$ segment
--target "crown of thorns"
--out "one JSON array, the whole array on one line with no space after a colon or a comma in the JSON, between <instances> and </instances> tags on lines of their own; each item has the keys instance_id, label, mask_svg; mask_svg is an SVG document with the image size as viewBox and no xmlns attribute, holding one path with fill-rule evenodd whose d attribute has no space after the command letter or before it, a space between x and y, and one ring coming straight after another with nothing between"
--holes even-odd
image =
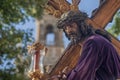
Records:
<instances>
[{"instance_id":1,"label":"crown of thorns","mask_svg":"<svg viewBox=\"0 0 120 80\"><path fill-rule=\"evenodd\" d=\"M77 22L80 21L78 22L85 21L88 16L86 13L78 11L69 11L66 13L64 13L58 21L57 23L57 27L60 29L62 29L64 26L73 22Z\"/></svg>"}]
</instances>

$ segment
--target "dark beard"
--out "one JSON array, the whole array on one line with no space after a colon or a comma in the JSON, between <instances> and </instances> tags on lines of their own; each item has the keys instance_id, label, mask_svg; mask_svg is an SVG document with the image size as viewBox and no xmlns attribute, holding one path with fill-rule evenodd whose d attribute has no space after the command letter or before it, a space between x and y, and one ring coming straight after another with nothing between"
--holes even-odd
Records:
<instances>
[{"instance_id":1,"label":"dark beard","mask_svg":"<svg viewBox=\"0 0 120 80\"><path fill-rule=\"evenodd\" d=\"M80 34L78 35L77 33L73 32L71 32L68 36L70 41L71 41L73 45L77 45L79 43L80 39Z\"/></svg>"},{"instance_id":2,"label":"dark beard","mask_svg":"<svg viewBox=\"0 0 120 80\"><path fill-rule=\"evenodd\" d=\"M79 43L80 39L79 37L74 38L74 37L70 39L73 45L77 45Z\"/></svg>"}]
</instances>

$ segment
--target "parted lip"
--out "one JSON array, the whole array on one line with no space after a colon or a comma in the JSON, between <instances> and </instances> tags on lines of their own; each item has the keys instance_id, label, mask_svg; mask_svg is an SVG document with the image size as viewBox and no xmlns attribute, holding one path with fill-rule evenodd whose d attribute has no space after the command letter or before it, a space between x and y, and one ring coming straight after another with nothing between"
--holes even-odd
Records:
<instances>
[{"instance_id":1,"label":"parted lip","mask_svg":"<svg viewBox=\"0 0 120 80\"><path fill-rule=\"evenodd\" d=\"M76 37L78 35L75 33L71 33L67 35L70 37Z\"/></svg>"},{"instance_id":2,"label":"parted lip","mask_svg":"<svg viewBox=\"0 0 120 80\"><path fill-rule=\"evenodd\" d=\"M70 40L76 39L77 37L78 36L74 34L69 36L70 38Z\"/></svg>"},{"instance_id":3,"label":"parted lip","mask_svg":"<svg viewBox=\"0 0 120 80\"><path fill-rule=\"evenodd\" d=\"M77 36L75 35L71 35L69 36L75 38Z\"/></svg>"}]
</instances>

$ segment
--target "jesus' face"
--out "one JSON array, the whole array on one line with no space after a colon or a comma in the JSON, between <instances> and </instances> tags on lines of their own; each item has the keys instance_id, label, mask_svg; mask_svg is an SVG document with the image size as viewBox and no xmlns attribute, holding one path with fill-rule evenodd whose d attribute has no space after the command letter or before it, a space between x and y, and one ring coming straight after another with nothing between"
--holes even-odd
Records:
<instances>
[{"instance_id":1,"label":"jesus' face","mask_svg":"<svg viewBox=\"0 0 120 80\"><path fill-rule=\"evenodd\" d=\"M68 39L72 40L77 41L78 37L79 39L80 34L78 26L75 22L68 24L63 27L64 30L68 38Z\"/></svg>"}]
</instances>

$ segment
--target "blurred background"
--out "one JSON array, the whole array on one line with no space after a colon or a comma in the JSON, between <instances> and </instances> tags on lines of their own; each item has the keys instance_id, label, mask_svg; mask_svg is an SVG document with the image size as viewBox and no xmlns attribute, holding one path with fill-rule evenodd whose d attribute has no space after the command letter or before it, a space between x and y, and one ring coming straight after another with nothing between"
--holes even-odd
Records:
<instances>
[{"instance_id":1,"label":"blurred background","mask_svg":"<svg viewBox=\"0 0 120 80\"><path fill-rule=\"evenodd\" d=\"M57 19L54 17L45 13L42 7L42 6L46 4L47 0L4 0L0 0L0 80L29 80L29 79L26 74L30 64L30 57L27 52L27 45L31 45L33 42L41 40L39 41L44 44L48 48L48 52L47 55L46 55L43 63L45 68L46 72L48 72L47 68L52 68L59 59L62 54L62 53L69 43L63 32L57 29L56 24ZM113 19L112 22L107 25L106 30L110 33L115 37L120 40L120 10L118 10ZM81 0L81 4L80 2L79 7L80 10L85 12L91 17L91 12L99 6L99 0ZM70 2L71 4L71 0L67 0Z\"/></svg>"}]
</instances>

